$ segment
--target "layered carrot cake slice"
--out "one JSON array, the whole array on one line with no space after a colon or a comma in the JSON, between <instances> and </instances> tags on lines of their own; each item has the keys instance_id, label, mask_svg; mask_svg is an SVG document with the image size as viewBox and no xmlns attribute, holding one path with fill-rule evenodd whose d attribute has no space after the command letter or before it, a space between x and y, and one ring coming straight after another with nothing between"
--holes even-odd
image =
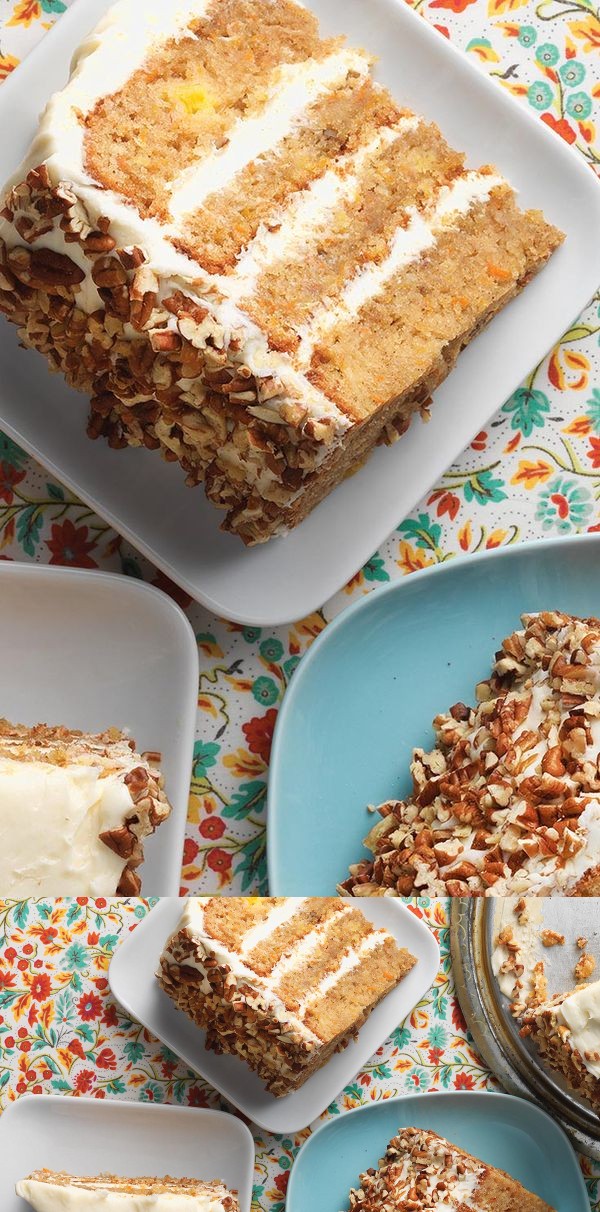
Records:
<instances>
[{"instance_id":1,"label":"layered carrot cake slice","mask_svg":"<svg viewBox=\"0 0 600 1212\"><path fill-rule=\"evenodd\" d=\"M270 1092L279 1097L297 1088L335 1052L349 1044L376 1005L398 984L417 962L385 929L375 929L361 912L341 900L312 898L212 898L189 901L177 930L168 941L161 958L158 980L168 996L206 1032L206 1048L238 1055L259 1075Z\"/></svg>"},{"instance_id":2,"label":"layered carrot cake slice","mask_svg":"<svg viewBox=\"0 0 600 1212\"><path fill-rule=\"evenodd\" d=\"M186 1179L144 1177L140 1178L122 1178L106 1173L95 1177L76 1177L64 1172L54 1172L46 1169L37 1171L18 1183L16 1189L17 1195L24 1199L38 1212L56 1212L71 1209L100 1209L104 1212L114 1209L118 1212L143 1212L146 1208L155 1212L213 1212L239 1212L237 1192L229 1191L221 1181L206 1182Z\"/></svg>"},{"instance_id":3,"label":"layered carrot cake slice","mask_svg":"<svg viewBox=\"0 0 600 1212\"><path fill-rule=\"evenodd\" d=\"M261 542L294 526L380 442L397 438L451 368L460 350L538 270L563 238L538 212L520 212L510 185L491 167L469 168L436 127L402 107L373 80L370 55L320 34L315 16L292 0L120 0L79 51L70 82L49 104L26 163L6 188L0 221L0 308L19 328L22 342L45 353L51 367L92 397L89 433L115 447L142 446L180 463L191 486L203 481L207 496L227 514L223 525L249 543Z\"/></svg>"},{"instance_id":4,"label":"layered carrot cake slice","mask_svg":"<svg viewBox=\"0 0 600 1212\"><path fill-rule=\"evenodd\" d=\"M142 890L138 869L143 861L143 843L170 814L156 753L138 754L134 741L115 729L96 735L40 725L31 729L0 720L0 893L15 897L85 894L95 896L111 894L136 895Z\"/></svg>"},{"instance_id":5,"label":"layered carrot cake slice","mask_svg":"<svg viewBox=\"0 0 600 1212\"><path fill-rule=\"evenodd\" d=\"M390 1143L377 1169L370 1169L360 1176L358 1188L350 1191L350 1212L409 1212L433 1212L438 1207L445 1212L554 1212L552 1207L504 1172L480 1161L431 1131L408 1127L400 1130Z\"/></svg>"},{"instance_id":6,"label":"layered carrot cake slice","mask_svg":"<svg viewBox=\"0 0 600 1212\"><path fill-rule=\"evenodd\" d=\"M521 1034L530 1038L547 1064L565 1078L570 1088L590 1102L596 1111L600 1113L600 980L557 995L547 1001L529 1007L521 1017Z\"/></svg>"},{"instance_id":7,"label":"layered carrot cake slice","mask_svg":"<svg viewBox=\"0 0 600 1212\"><path fill-rule=\"evenodd\" d=\"M407 800L386 802L378 808L382 818L364 842L374 857L354 864L340 889L345 895L389 895L586 896L600 896L600 620L577 618L558 612L523 615L523 628L506 639L496 657L492 677L478 686L476 707L459 703L433 721L438 741L432 752L415 749L411 768L413 787Z\"/></svg>"}]
</instances>

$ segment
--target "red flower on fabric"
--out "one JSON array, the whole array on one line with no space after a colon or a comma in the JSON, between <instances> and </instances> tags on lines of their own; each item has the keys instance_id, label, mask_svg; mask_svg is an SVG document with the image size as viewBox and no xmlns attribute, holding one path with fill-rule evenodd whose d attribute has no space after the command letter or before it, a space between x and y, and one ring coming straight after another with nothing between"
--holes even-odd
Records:
<instances>
[{"instance_id":1,"label":"red flower on fabric","mask_svg":"<svg viewBox=\"0 0 600 1212\"><path fill-rule=\"evenodd\" d=\"M107 1026L118 1026L118 1016L116 1006L112 1003L108 1003L102 1016L102 1023Z\"/></svg>"},{"instance_id":2,"label":"red flower on fabric","mask_svg":"<svg viewBox=\"0 0 600 1212\"><path fill-rule=\"evenodd\" d=\"M255 717L242 726L250 751L261 756L265 763L269 764L274 729L277 716L277 710L271 707L263 717Z\"/></svg>"},{"instance_id":3,"label":"red flower on fabric","mask_svg":"<svg viewBox=\"0 0 600 1212\"><path fill-rule=\"evenodd\" d=\"M95 1073L91 1070L84 1069L76 1077L74 1083L75 1090L79 1093L84 1094L90 1091L96 1079Z\"/></svg>"},{"instance_id":4,"label":"red flower on fabric","mask_svg":"<svg viewBox=\"0 0 600 1212\"><path fill-rule=\"evenodd\" d=\"M232 856L222 849L216 848L208 854L207 863L210 869L224 876L229 874L232 864Z\"/></svg>"},{"instance_id":5,"label":"red flower on fabric","mask_svg":"<svg viewBox=\"0 0 600 1212\"><path fill-rule=\"evenodd\" d=\"M455 1077L454 1084L455 1089L460 1090L474 1090L474 1078L468 1074L460 1073Z\"/></svg>"},{"instance_id":6,"label":"red flower on fabric","mask_svg":"<svg viewBox=\"0 0 600 1212\"><path fill-rule=\"evenodd\" d=\"M466 1033L467 1029L465 1018L457 1001L453 1002L451 1018L454 1027L457 1032Z\"/></svg>"},{"instance_id":7,"label":"red flower on fabric","mask_svg":"<svg viewBox=\"0 0 600 1212\"><path fill-rule=\"evenodd\" d=\"M97 1066L102 1069L112 1070L116 1070L117 1066L117 1059L114 1052L111 1048L107 1047L102 1049L97 1058Z\"/></svg>"},{"instance_id":8,"label":"red flower on fabric","mask_svg":"<svg viewBox=\"0 0 600 1212\"><path fill-rule=\"evenodd\" d=\"M36 974L31 982L30 987L31 996L37 1001L46 1001L50 995L52 987L50 977L45 974Z\"/></svg>"},{"instance_id":9,"label":"red flower on fabric","mask_svg":"<svg viewBox=\"0 0 600 1212\"><path fill-rule=\"evenodd\" d=\"M553 114L546 112L541 115L541 120L564 139L567 143L572 144L576 141L577 136L575 131L565 119L557 119Z\"/></svg>"},{"instance_id":10,"label":"red flower on fabric","mask_svg":"<svg viewBox=\"0 0 600 1212\"><path fill-rule=\"evenodd\" d=\"M186 838L184 846L183 859L184 865L187 866L193 863L197 856L199 851L199 846L192 838Z\"/></svg>"},{"instance_id":11,"label":"red flower on fabric","mask_svg":"<svg viewBox=\"0 0 600 1212\"><path fill-rule=\"evenodd\" d=\"M443 1050L438 1047L434 1047L429 1049L428 1053L430 1064L437 1065L441 1059L443 1054Z\"/></svg>"},{"instance_id":12,"label":"red flower on fabric","mask_svg":"<svg viewBox=\"0 0 600 1212\"><path fill-rule=\"evenodd\" d=\"M46 945L53 943L58 933L56 929L52 927L47 927L40 935L40 940Z\"/></svg>"},{"instance_id":13,"label":"red flower on fabric","mask_svg":"<svg viewBox=\"0 0 600 1212\"><path fill-rule=\"evenodd\" d=\"M55 564L88 568L97 568L97 562L89 555L96 545L96 539L89 539L89 531L87 525L77 528L69 518L62 523L53 523L51 530L51 539L45 542L51 553L50 564Z\"/></svg>"},{"instance_id":14,"label":"red flower on fabric","mask_svg":"<svg viewBox=\"0 0 600 1212\"><path fill-rule=\"evenodd\" d=\"M78 1056L81 1060L85 1059L85 1052L82 1044L80 1040L75 1037L68 1045L68 1049L73 1055Z\"/></svg>"},{"instance_id":15,"label":"red flower on fabric","mask_svg":"<svg viewBox=\"0 0 600 1212\"><path fill-rule=\"evenodd\" d=\"M16 974L7 972L0 970L0 988L8 988L14 986L16 978Z\"/></svg>"},{"instance_id":16,"label":"red flower on fabric","mask_svg":"<svg viewBox=\"0 0 600 1212\"><path fill-rule=\"evenodd\" d=\"M586 456L592 463L592 467L597 470L600 466L600 439L594 437L590 437L590 447L586 452Z\"/></svg>"},{"instance_id":17,"label":"red flower on fabric","mask_svg":"<svg viewBox=\"0 0 600 1212\"><path fill-rule=\"evenodd\" d=\"M217 840L223 836L226 828L225 823L219 817L212 816L205 818L199 827L200 834L205 838L212 840Z\"/></svg>"},{"instance_id":18,"label":"red flower on fabric","mask_svg":"<svg viewBox=\"0 0 600 1212\"><path fill-rule=\"evenodd\" d=\"M188 1093L188 1102L191 1107L208 1107L209 1103L205 1092L200 1086L192 1086Z\"/></svg>"},{"instance_id":19,"label":"red flower on fabric","mask_svg":"<svg viewBox=\"0 0 600 1212\"><path fill-rule=\"evenodd\" d=\"M276 1175L274 1181L275 1186L280 1193L284 1196L286 1194L289 1181L289 1171Z\"/></svg>"},{"instance_id":20,"label":"red flower on fabric","mask_svg":"<svg viewBox=\"0 0 600 1212\"><path fill-rule=\"evenodd\" d=\"M101 999L93 994L89 994L81 997L77 1004L78 1011L83 1021L90 1021L100 1017L103 1008Z\"/></svg>"},{"instance_id":21,"label":"red flower on fabric","mask_svg":"<svg viewBox=\"0 0 600 1212\"><path fill-rule=\"evenodd\" d=\"M2 461L0 464L0 500L3 500L8 506L12 505L14 497L14 488L25 478L26 472L18 470L10 464Z\"/></svg>"}]
</instances>

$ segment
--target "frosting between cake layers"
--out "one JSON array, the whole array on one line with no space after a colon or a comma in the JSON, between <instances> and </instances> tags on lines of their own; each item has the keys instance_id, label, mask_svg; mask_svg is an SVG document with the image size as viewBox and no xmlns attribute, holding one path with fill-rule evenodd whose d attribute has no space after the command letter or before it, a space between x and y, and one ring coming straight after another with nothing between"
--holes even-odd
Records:
<instances>
[{"instance_id":1,"label":"frosting between cake layers","mask_svg":"<svg viewBox=\"0 0 600 1212\"><path fill-rule=\"evenodd\" d=\"M321 95L352 73L367 78L371 62L364 53L343 48L321 60L309 60L299 64L283 64L278 70L265 105L256 116L238 119L229 132L226 145L221 149L217 149L188 168L172 183L169 210L174 223L166 229L176 236L178 220L199 207L208 196L226 187L244 167L284 140L292 131L311 104Z\"/></svg>"},{"instance_id":2,"label":"frosting between cake layers","mask_svg":"<svg viewBox=\"0 0 600 1212\"><path fill-rule=\"evenodd\" d=\"M564 998L555 1010L557 1021L570 1029L569 1042L572 1049L578 1053L587 1070L597 1078L600 1078L600 980L589 985L583 986Z\"/></svg>"},{"instance_id":3,"label":"frosting between cake layers","mask_svg":"<svg viewBox=\"0 0 600 1212\"><path fill-rule=\"evenodd\" d=\"M98 1210L98 1212L165 1212L224 1212L225 1205L221 1196L213 1194L199 1195L181 1192L141 1193L133 1194L111 1190L100 1183L96 1184L89 1183L86 1187L48 1183L26 1178L17 1184L17 1194L28 1201L37 1212L76 1212L80 1209Z\"/></svg>"},{"instance_id":4,"label":"frosting between cake layers","mask_svg":"<svg viewBox=\"0 0 600 1212\"><path fill-rule=\"evenodd\" d=\"M358 946L347 951L336 970L328 974L311 990L307 990L296 1011L290 1011L276 990L283 973L303 961L316 945L318 938L323 939L330 924L337 920L337 916L319 925L299 942L288 955L283 955L268 977L255 972L246 960L253 950L281 925L292 917L307 898L286 898L287 902L284 906L275 906L269 915L246 935L239 952L235 951L209 933L204 922L204 903L202 898L189 898L177 931L170 942L175 942L179 932L183 931L202 953L213 956L236 977L254 988L278 1022L289 1024L300 1036L312 1044L320 1044L319 1038L304 1022L303 1015L312 1003L334 986L343 976L360 962L362 955L380 945L386 936L385 931L374 931L361 941ZM194 968L204 975L205 967L202 956L195 960L186 957L185 966ZM168 962L179 962L168 944L163 957ZM208 994L212 991L210 982L206 978L201 990ZM351 912L349 906L339 912Z\"/></svg>"},{"instance_id":5,"label":"frosting between cake layers","mask_svg":"<svg viewBox=\"0 0 600 1212\"><path fill-rule=\"evenodd\" d=\"M368 302L378 296L395 274L435 245L438 233L457 216L465 214L478 203L487 202L493 189L505 184L503 177L474 171L459 177L449 186L442 186L431 206L421 213L413 207L408 209L409 221L408 226L399 226L394 235L388 256L381 263L371 263L361 267L345 286L336 305L325 299L313 320L301 332L301 344L299 354L299 365L309 365L316 345L339 324L352 319Z\"/></svg>"},{"instance_id":6,"label":"frosting between cake layers","mask_svg":"<svg viewBox=\"0 0 600 1212\"><path fill-rule=\"evenodd\" d=\"M77 763L61 766L41 761L23 761L0 756L0 887L16 896L74 894L84 887L93 895L114 894L125 862L100 840L100 833L120 827L135 812L131 795L121 776L111 773L103 775L101 766Z\"/></svg>"}]
</instances>

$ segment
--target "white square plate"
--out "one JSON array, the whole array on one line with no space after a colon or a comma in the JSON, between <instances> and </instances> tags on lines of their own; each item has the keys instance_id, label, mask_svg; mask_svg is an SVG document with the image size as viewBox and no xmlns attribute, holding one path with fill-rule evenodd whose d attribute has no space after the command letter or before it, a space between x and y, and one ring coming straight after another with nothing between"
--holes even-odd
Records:
<instances>
[{"instance_id":1,"label":"white square plate","mask_svg":"<svg viewBox=\"0 0 600 1212\"><path fill-rule=\"evenodd\" d=\"M91 1176L105 1172L128 1177L165 1176L205 1180L218 1179L240 1194L240 1212L250 1212L255 1157L253 1140L247 1127L237 1117L222 1112L173 1106L58 1096L25 1096L9 1106L0 1120L0 1206L3 1212L24 1212L29 1205L15 1194L15 1183L36 1169L65 1170L76 1175Z\"/></svg>"},{"instance_id":2,"label":"white square plate","mask_svg":"<svg viewBox=\"0 0 600 1212\"><path fill-rule=\"evenodd\" d=\"M203 491L186 488L179 467L164 464L155 453L130 449L116 454L103 441L91 442L86 435L87 403L58 377L49 375L40 356L18 350L16 331L7 322L0 325L0 425L197 600L221 616L256 625L273 625L302 617L318 607L357 571L401 518L409 512L567 328L593 294L600 279L600 243L588 237L600 228L600 187L587 166L566 144L400 0L311 0L326 32L346 33L350 42L378 55L377 74L399 100L438 123L451 144L466 151L471 164L494 162L519 191L522 205L541 208L568 238L543 272L469 346L446 382L438 389L429 425L417 422L392 450L378 449L358 474L344 482L302 525L286 537L252 549L219 530L220 513L204 499ZM38 114L51 92L65 83L72 52L109 6L109 0L78 0L0 90L0 178L7 178L22 159L34 133Z\"/></svg>"},{"instance_id":3,"label":"white square plate","mask_svg":"<svg viewBox=\"0 0 600 1212\"><path fill-rule=\"evenodd\" d=\"M402 904L389 898L366 900L355 906L375 925L387 928L401 946L408 948L418 962L400 983L376 1008L359 1032L357 1039L335 1055L298 1090L282 1098L277 1098L267 1092L258 1076L234 1055L218 1055L205 1049L203 1032L179 1010L160 987L155 976L164 944L178 924L185 902L176 898L165 898L117 948L109 969L109 983L114 996L130 1014L142 1023L256 1124L271 1132L289 1134L302 1130L319 1116L412 1010L432 985L439 968L439 949L434 936L427 926Z\"/></svg>"},{"instance_id":4,"label":"white square plate","mask_svg":"<svg viewBox=\"0 0 600 1212\"><path fill-rule=\"evenodd\" d=\"M97 733L113 726L130 732L140 751L160 750L168 797L174 809L170 817L145 844L145 861L140 869L144 895L165 895L179 892L196 717L198 677L198 652L192 628L180 608L166 595L137 580L94 571L0 562L0 634L4 637L0 686L0 716L31 726L41 722Z\"/></svg>"}]
</instances>

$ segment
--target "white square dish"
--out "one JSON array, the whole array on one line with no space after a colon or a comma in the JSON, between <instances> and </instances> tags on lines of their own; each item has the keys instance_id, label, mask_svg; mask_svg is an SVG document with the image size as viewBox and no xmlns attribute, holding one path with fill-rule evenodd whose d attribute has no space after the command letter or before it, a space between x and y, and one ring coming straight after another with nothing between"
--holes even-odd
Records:
<instances>
[{"instance_id":1,"label":"white square dish","mask_svg":"<svg viewBox=\"0 0 600 1212\"><path fill-rule=\"evenodd\" d=\"M251 1212L254 1163L254 1144L248 1128L235 1116L217 1111L122 1101L54 1096L25 1096L9 1106L0 1120L0 1205L4 1212L25 1212L26 1203L15 1194L15 1184L34 1170L44 1168L90 1176L105 1172L128 1177L165 1176L205 1180L220 1179L233 1190L239 1191L240 1212Z\"/></svg>"},{"instance_id":2,"label":"white square dish","mask_svg":"<svg viewBox=\"0 0 600 1212\"><path fill-rule=\"evenodd\" d=\"M0 425L197 600L221 616L256 625L273 625L302 617L319 606L350 578L403 516L407 514L568 327L596 289L600 275L600 244L589 240L589 232L600 228L600 189L588 167L560 139L400 0L311 0L326 32L346 33L351 44L364 46L378 56L377 74L400 101L437 122L453 146L466 150L471 164L494 162L519 192L522 205L541 208L566 234L566 241L543 272L464 351L456 368L437 392L430 424L414 423L409 433L391 450L379 449L356 475L346 480L302 525L286 537L252 549L219 530L220 515L201 493L185 487L181 470L147 451L129 449L116 454L103 441L92 443L86 435L87 402L49 374L40 356L19 351L16 332L4 321L0 327ZM3 132L0 177L5 178L16 168L34 134L37 116L51 92L65 82L72 52L109 6L109 0L77 0L0 92L0 128Z\"/></svg>"},{"instance_id":3,"label":"white square dish","mask_svg":"<svg viewBox=\"0 0 600 1212\"><path fill-rule=\"evenodd\" d=\"M400 902L387 899L363 901L357 906L371 922L390 931L400 946L406 947L419 961L398 986L375 1009L354 1040L342 1051L336 1054L298 1090L279 1099L267 1092L259 1078L239 1058L229 1055L218 1055L204 1048L204 1033L178 1009L160 987L155 976L163 946L178 924L185 901L166 897L117 948L109 969L109 983L114 996L132 1016L141 1022L257 1125L271 1132L292 1134L305 1128L319 1116L412 1010L431 986L438 972L439 948L430 929Z\"/></svg>"},{"instance_id":4,"label":"white square dish","mask_svg":"<svg viewBox=\"0 0 600 1212\"><path fill-rule=\"evenodd\" d=\"M198 675L198 652L192 628L182 611L168 596L135 579L94 571L1 562L0 567L0 633L3 637L0 694L0 716L31 726L37 723L59 724L94 733L113 726L130 731L140 751L160 749L168 796L173 808L171 816L145 844L145 860L140 870L144 895L165 895L179 892L196 718Z\"/></svg>"}]
</instances>

